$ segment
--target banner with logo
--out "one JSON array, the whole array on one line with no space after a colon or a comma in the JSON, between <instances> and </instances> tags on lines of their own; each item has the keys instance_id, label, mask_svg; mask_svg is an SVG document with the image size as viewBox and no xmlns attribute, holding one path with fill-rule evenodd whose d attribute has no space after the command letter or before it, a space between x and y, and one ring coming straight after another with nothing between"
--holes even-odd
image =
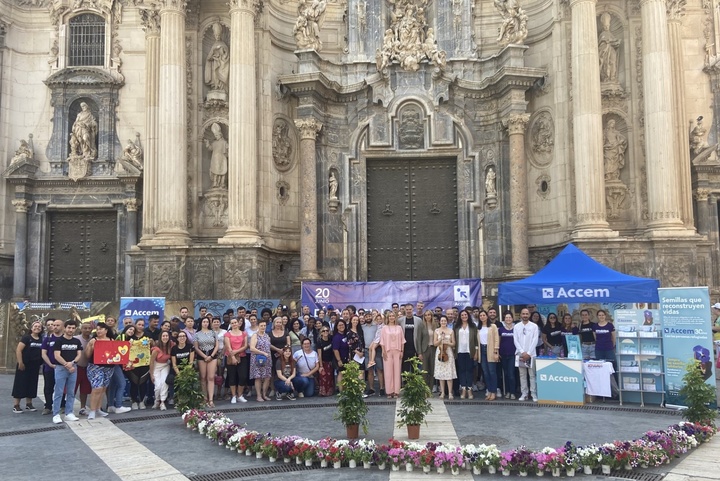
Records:
<instances>
[{"instance_id":1,"label":"banner with logo","mask_svg":"<svg viewBox=\"0 0 720 481\"><path fill-rule=\"evenodd\" d=\"M678 392L683 386L683 378L686 366L693 359L698 360L706 382L715 389L716 384L713 369L711 318L709 291L707 287L686 287L682 288L659 288L660 310L664 348L664 360L665 380L667 389L666 404L680 406L686 405L683 399Z\"/></svg>"},{"instance_id":2,"label":"banner with logo","mask_svg":"<svg viewBox=\"0 0 720 481\"><path fill-rule=\"evenodd\" d=\"M390 309L393 302L401 304L423 301L428 310L438 306L444 309L453 307L480 306L482 303L480 279L457 279L453 280L405 281L359 282L302 282L302 305L310 306L311 312L315 312L319 309L332 305L338 309L348 305L370 309Z\"/></svg>"},{"instance_id":3,"label":"banner with logo","mask_svg":"<svg viewBox=\"0 0 720 481\"><path fill-rule=\"evenodd\" d=\"M580 405L584 403L584 378L582 370L583 360L551 359L535 358L537 372L536 379L538 399L539 403Z\"/></svg>"},{"instance_id":4,"label":"banner with logo","mask_svg":"<svg viewBox=\"0 0 720 481\"><path fill-rule=\"evenodd\" d=\"M145 320L147 326L149 315L156 314L160 316L160 324L163 321L165 308L165 297L122 297L120 300L120 314L118 320L121 327L122 321L125 317L131 317L134 321L141 318Z\"/></svg>"},{"instance_id":5,"label":"banner with logo","mask_svg":"<svg viewBox=\"0 0 720 481\"><path fill-rule=\"evenodd\" d=\"M232 309L235 314L237 312L237 308L243 306L249 312L253 309L257 309L259 315L263 308L268 308L274 311L280 302L280 299L243 299L239 300L197 300L193 301L194 305L194 318L200 317L200 308L205 307L209 313L221 317L227 310Z\"/></svg>"}]
</instances>

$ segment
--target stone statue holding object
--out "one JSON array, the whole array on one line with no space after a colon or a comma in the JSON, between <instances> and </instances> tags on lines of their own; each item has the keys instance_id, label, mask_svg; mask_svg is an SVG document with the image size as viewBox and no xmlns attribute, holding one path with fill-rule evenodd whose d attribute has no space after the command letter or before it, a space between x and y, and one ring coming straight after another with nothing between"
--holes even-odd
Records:
<instances>
[{"instance_id":1,"label":"stone statue holding object","mask_svg":"<svg viewBox=\"0 0 720 481\"><path fill-rule=\"evenodd\" d=\"M223 28L221 22L215 22L212 26L214 41L206 60L204 72L204 76L205 84L215 91L228 92L229 68L230 57L228 45L222 39Z\"/></svg>"},{"instance_id":2,"label":"stone statue holding object","mask_svg":"<svg viewBox=\"0 0 720 481\"><path fill-rule=\"evenodd\" d=\"M206 148L212 152L210 166L209 170L213 188L225 188L228 170L228 143L224 138L219 124L213 122L211 129L215 140L211 141L206 140L204 141Z\"/></svg>"}]
</instances>

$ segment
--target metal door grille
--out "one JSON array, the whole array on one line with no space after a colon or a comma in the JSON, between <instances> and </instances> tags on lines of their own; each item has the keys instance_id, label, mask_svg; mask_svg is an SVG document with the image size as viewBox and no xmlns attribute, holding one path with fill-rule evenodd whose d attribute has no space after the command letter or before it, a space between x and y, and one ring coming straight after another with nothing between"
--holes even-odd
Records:
<instances>
[{"instance_id":1,"label":"metal door grille","mask_svg":"<svg viewBox=\"0 0 720 481\"><path fill-rule=\"evenodd\" d=\"M71 19L69 23L69 66L103 66L105 54L105 22L103 18L97 15L91 14L82 14Z\"/></svg>"}]
</instances>

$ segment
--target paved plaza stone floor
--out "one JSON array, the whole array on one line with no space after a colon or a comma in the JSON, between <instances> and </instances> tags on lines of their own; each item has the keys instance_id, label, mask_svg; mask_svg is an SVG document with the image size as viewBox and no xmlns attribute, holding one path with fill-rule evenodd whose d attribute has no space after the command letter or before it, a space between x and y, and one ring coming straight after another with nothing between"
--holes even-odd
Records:
<instances>
[{"instance_id":1,"label":"paved plaza stone floor","mask_svg":"<svg viewBox=\"0 0 720 481\"><path fill-rule=\"evenodd\" d=\"M13 414L10 396L13 375L0 375L0 391L6 393L6 402L0 416L0 480L55 480L59 481L110 480L215 481L239 479L258 480L286 480L298 478L322 481L352 480L385 481L424 479L516 479L516 476L484 475L476 476L464 471L460 476L382 471L375 469L313 469L247 457L219 447L197 433L187 430L176 411L141 410L89 422L84 418L74 423L52 424L51 416L43 416L40 412ZM558 447L571 440L578 445L639 437L647 430L664 428L683 419L677 412L655 406L620 406L615 402L598 402L581 407L552 407L514 401L483 402L477 396L474 401L433 402L434 410L428 425L421 428L421 441L444 441L467 444L494 443L503 451L522 445L536 449L546 446ZM276 434L295 434L316 439L328 436L345 438L344 426L333 419L335 398L306 398L293 401L250 402L232 405L227 401L216 402L217 409L251 429ZM597 474L575 477L586 480L697 481L720 480L717 460L720 452L719 434L711 442L663 467L605 476ZM393 437L404 439L405 431L394 426L396 402L377 397L367 398L370 409L370 427L367 437L382 443ZM42 401L36 400L35 405L42 407Z\"/></svg>"}]
</instances>

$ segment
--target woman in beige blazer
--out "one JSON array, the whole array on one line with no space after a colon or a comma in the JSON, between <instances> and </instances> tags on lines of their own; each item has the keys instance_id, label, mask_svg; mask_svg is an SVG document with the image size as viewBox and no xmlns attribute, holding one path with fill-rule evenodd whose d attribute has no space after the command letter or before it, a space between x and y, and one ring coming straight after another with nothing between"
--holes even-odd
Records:
<instances>
[{"instance_id":1,"label":"woman in beige blazer","mask_svg":"<svg viewBox=\"0 0 720 481\"><path fill-rule=\"evenodd\" d=\"M496 325L488 320L487 313L482 309L478 316L479 320L478 331L478 345L480 349L479 363L481 366L485 380L486 388L486 394L485 399L490 401L495 400L497 389L497 375L496 364L499 360L499 333Z\"/></svg>"}]
</instances>

